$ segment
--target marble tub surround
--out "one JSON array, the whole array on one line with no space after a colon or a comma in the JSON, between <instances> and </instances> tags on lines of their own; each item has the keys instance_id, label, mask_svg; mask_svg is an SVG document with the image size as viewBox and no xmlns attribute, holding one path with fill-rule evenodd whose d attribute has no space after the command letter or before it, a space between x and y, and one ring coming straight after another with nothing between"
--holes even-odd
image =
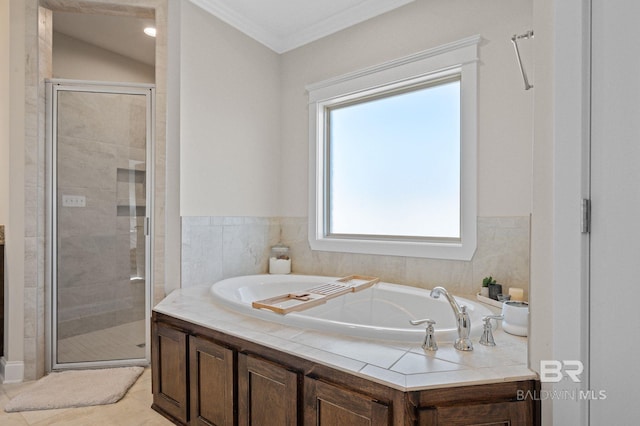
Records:
<instances>
[{"instance_id":1,"label":"marble tub surround","mask_svg":"<svg viewBox=\"0 0 640 426\"><path fill-rule=\"evenodd\" d=\"M181 266L182 282L182 288L210 284L225 278L242 275L268 273L268 266L270 247L278 243L280 236L280 221L276 218L244 217L182 217L182 262Z\"/></svg>"},{"instance_id":2,"label":"marble tub surround","mask_svg":"<svg viewBox=\"0 0 640 426\"><path fill-rule=\"evenodd\" d=\"M535 379L536 375L527 368L527 339L509 335L499 330L494 331L497 347L486 347L475 343L473 352L462 353L452 348L453 342L438 342L440 349L434 353L425 352L420 346L421 342L411 344L352 338L340 335L281 325L241 315L214 304L207 285L176 290L155 307L154 311L279 350L371 380L402 391Z\"/></svg>"},{"instance_id":3,"label":"marble tub surround","mask_svg":"<svg viewBox=\"0 0 640 426\"><path fill-rule=\"evenodd\" d=\"M503 292L507 294L510 287L525 288L524 299L528 300L529 272L529 237L530 221L528 216L512 217L478 217L478 244L474 257L469 261L447 260L318 251L311 251L308 241L308 222L306 217L283 217L267 218L245 217L182 217L182 287L210 284L229 277L268 272L268 256L270 246L280 242L290 247L292 262L292 272L309 275L343 276L357 274L377 276L383 281L430 289L438 285L443 286L455 294L474 295L479 293L483 277L490 275L496 278L503 286Z\"/></svg>"}]
</instances>

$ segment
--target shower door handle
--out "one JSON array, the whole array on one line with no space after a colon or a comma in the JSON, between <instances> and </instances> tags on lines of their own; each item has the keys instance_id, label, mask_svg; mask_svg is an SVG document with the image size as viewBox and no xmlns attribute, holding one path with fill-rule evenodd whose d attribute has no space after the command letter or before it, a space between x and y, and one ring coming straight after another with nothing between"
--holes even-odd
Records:
<instances>
[{"instance_id":1,"label":"shower door handle","mask_svg":"<svg viewBox=\"0 0 640 426\"><path fill-rule=\"evenodd\" d=\"M150 234L150 219L149 217L145 217L144 226L144 234L145 236L149 236Z\"/></svg>"}]
</instances>

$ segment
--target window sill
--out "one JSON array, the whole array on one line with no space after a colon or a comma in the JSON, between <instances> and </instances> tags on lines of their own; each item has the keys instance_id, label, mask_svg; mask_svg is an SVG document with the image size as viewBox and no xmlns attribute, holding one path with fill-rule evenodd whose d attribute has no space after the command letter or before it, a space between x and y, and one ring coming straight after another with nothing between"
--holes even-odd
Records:
<instances>
[{"instance_id":1,"label":"window sill","mask_svg":"<svg viewBox=\"0 0 640 426\"><path fill-rule=\"evenodd\" d=\"M312 250L338 252L410 257L455 260L471 260L476 250L476 227L463 239L464 243L458 241L454 242L433 242L411 241L389 241L361 239L351 239L324 237L316 237L312 226L309 232L309 242Z\"/></svg>"}]
</instances>

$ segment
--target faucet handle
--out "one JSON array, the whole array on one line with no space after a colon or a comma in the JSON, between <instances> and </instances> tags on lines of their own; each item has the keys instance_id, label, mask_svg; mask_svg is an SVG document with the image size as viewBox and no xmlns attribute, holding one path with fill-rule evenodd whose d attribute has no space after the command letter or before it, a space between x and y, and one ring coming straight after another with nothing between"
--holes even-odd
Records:
<instances>
[{"instance_id":1,"label":"faucet handle","mask_svg":"<svg viewBox=\"0 0 640 426\"><path fill-rule=\"evenodd\" d=\"M491 315L483 317L484 324L482 336L481 337L479 343L486 346L496 346L496 344L493 336L492 329L491 320L499 320L503 319L503 315Z\"/></svg>"},{"instance_id":2,"label":"faucet handle","mask_svg":"<svg viewBox=\"0 0 640 426\"><path fill-rule=\"evenodd\" d=\"M419 320L410 320L411 325L418 325L426 323L427 325L425 332L425 338L423 343L422 348L429 351L437 351L438 347L434 336L435 332L434 325L437 323L433 320L429 319L423 319Z\"/></svg>"}]
</instances>

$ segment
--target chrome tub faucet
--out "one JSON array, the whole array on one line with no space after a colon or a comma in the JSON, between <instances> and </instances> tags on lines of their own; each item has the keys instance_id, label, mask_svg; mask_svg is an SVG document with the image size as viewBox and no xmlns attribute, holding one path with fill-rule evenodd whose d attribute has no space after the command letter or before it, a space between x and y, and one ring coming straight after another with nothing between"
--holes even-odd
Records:
<instances>
[{"instance_id":1,"label":"chrome tub faucet","mask_svg":"<svg viewBox=\"0 0 640 426\"><path fill-rule=\"evenodd\" d=\"M445 296L451 307L456 318L457 325L458 337L453 345L457 350L464 351L473 351L473 345L469 337L471 328L471 320L465 305L460 306L452 295L443 287L436 287L431 290L430 296L437 299L442 294Z\"/></svg>"}]
</instances>

